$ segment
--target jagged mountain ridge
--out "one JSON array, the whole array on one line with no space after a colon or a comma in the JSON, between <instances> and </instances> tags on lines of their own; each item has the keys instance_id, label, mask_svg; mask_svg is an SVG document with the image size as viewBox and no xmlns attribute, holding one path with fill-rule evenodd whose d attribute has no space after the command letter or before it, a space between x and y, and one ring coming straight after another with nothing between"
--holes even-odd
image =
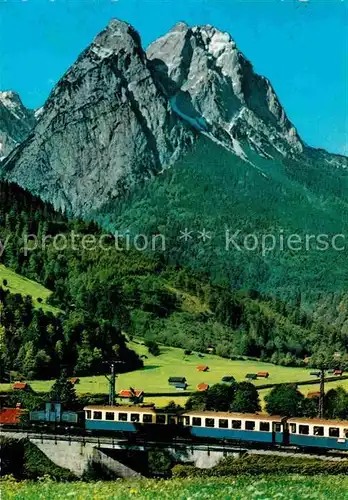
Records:
<instances>
[{"instance_id":1,"label":"jagged mountain ridge","mask_svg":"<svg viewBox=\"0 0 348 500\"><path fill-rule=\"evenodd\" d=\"M252 147L264 154L263 144L270 145L283 154L303 152L304 146L295 129L288 119L269 81L255 73L251 64L238 49L235 42L228 33L224 33L209 25L190 28L184 23L178 23L169 33L152 43L147 50L147 55L162 78L164 88L171 101L180 112L198 116L206 125L206 129L225 146L230 148L239 155L243 154L238 139L247 138Z\"/></svg>"},{"instance_id":2,"label":"jagged mountain ridge","mask_svg":"<svg viewBox=\"0 0 348 500\"><path fill-rule=\"evenodd\" d=\"M0 160L4 159L17 145L24 141L35 125L36 120L34 111L27 109L23 104L18 94L12 91L0 91Z\"/></svg>"},{"instance_id":3,"label":"jagged mountain ridge","mask_svg":"<svg viewBox=\"0 0 348 500\"><path fill-rule=\"evenodd\" d=\"M172 165L194 140L195 132L175 115L165 97L159 90L147 65L147 60L137 32L128 24L113 20L108 26L79 57L76 62L65 74L54 88L44 106L33 134L15 151L7 157L2 167L3 178L16 183L53 204L55 208L76 215L85 215L93 208L98 208L110 198L117 197L126 188L139 181L153 176L165 166Z\"/></svg>"},{"instance_id":4,"label":"jagged mountain ridge","mask_svg":"<svg viewBox=\"0 0 348 500\"><path fill-rule=\"evenodd\" d=\"M310 149L305 145L288 119L269 81L255 74L251 64L241 53L230 36L210 26L190 28L183 23L177 24L168 34L151 44L146 53L142 47L138 33L128 23L112 20L106 28L79 57L54 88L40 114L33 134L5 159L0 168L1 178L21 185L59 209L74 215L86 216L104 206L111 200L120 198L125 191L171 167L193 147L200 135L205 135L245 161L260 169L248 152L250 148L263 158L289 157L303 161L303 157L309 154L328 167L333 166L346 168L347 159Z\"/></svg>"}]
</instances>

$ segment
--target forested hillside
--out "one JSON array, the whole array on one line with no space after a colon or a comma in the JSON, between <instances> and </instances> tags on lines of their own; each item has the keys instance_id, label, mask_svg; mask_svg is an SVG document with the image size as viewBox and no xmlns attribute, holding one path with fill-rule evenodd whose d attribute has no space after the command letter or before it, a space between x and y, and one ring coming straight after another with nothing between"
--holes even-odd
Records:
<instances>
[{"instance_id":1,"label":"forested hillside","mask_svg":"<svg viewBox=\"0 0 348 500\"><path fill-rule=\"evenodd\" d=\"M2 263L23 275L42 284L53 291L48 301L64 312L56 318L53 314L34 310L30 298L22 298L1 290L2 314L3 359L6 370L16 369L27 378L54 376L63 364L71 372L79 375L97 373L106 369L100 362L117 356L126 363L123 369L132 369L141 365L141 361L126 348L123 333L203 352L212 344L218 354L227 357L241 355L260 357L278 363L290 365L302 364L305 357L329 345L333 352L347 353L348 347L347 337L341 327L330 327L300 309L300 300L286 303L278 297L269 298L255 291L233 291L227 283L213 284L206 274L171 265L158 257L150 257L136 250L124 251L116 250L113 238L105 238L104 248L82 249L78 243L85 234L98 236L102 234L96 225L66 218L19 188L11 185L1 184L1 239L8 242L1 258ZM70 244L63 250L56 249L52 243L52 237L59 234L71 237L71 230L80 235L74 245ZM35 249L24 251L25 233L37 235L41 241Z\"/></svg>"},{"instance_id":2,"label":"forested hillside","mask_svg":"<svg viewBox=\"0 0 348 500\"><path fill-rule=\"evenodd\" d=\"M285 301L299 299L303 306L316 303L318 299L329 294L344 293L348 288L348 280L345 266L347 251L336 251L330 243L327 248L316 242L318 235L326 235L328 243L337 234L348 234L348 207L346 196L348 189L348 172L344 169L335 169L313 151L313 162L310 156L303 158L301 164L280 155L269 158L263 158L250 149L247 154L252 164L246 162L205 138L201 138L195 149L173 168L134 189L127 198L110 202L93 215L109 231L118 230L122 233L127 230L132 234L145 233L149 235L158 232L166 236L166 255L169 261L207 272L216 281L229 281L233 288L255 289L272 296L280 295ZM301 238L302 242L291 249L285 242L292 235ZM192 233L187 242L180 237L186 227ZM226 229L230 237L239 231L235 239L239 249L226 237ZM205 229L211 237L203 241L199 233ZM267 234L266 244L263 252L262 239ZM336 240L341 248L343 238ZM250 234L246 246L243 239ZM307 250L306 237L310 238ZM276 239L273 247L272 234Z\"/></svg>"}]
</instances>

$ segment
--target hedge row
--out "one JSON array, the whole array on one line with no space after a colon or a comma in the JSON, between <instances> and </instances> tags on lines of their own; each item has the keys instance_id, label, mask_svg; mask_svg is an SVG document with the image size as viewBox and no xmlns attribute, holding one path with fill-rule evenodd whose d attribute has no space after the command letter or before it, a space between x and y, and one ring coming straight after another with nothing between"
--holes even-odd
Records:
<instances>
[{"instance_id":1,"label":"hedge row","mask_svg":"<svg viewBox=\"0 0 348 500\"><path fill-rule=\"evenodd\" d=\"M348 474L348 460L334 461L315 459L303 459L292 456L291 457L269 456L246 455L238 459L232 457L228 457L224 459L217 465L210 469L200 469L190 465L177 465L172 469L173 476L178 478L197 477L215 477L245 475L284 474L315 475L319 474L336 475Z\"/></svg>"}]
</instances>

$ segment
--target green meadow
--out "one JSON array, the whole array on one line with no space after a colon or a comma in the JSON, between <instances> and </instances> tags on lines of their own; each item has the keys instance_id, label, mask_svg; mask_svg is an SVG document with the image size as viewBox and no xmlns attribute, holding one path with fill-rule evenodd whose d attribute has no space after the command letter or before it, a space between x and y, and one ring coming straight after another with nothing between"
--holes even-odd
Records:
<instances>
[{"instance_id":1,"label":"green meadow","mask_svg":"<svg viewBox=\"0 0 348 500\"><path fill-rule=\"evenodd\" d=\"M56 314L60 311L59 310L47 304L47 300L52 292L43 286L16 273L3 265L0 265L0 284L4 289L8 289L13 294L20 294L24 296L32 296L34 306L41 309L46 312L50 311ZM2 285L5 279L7 282L7 286ZM42 299L41 304L37 299Z\"/></svg>"},{"instance_id":2,"label":"green meadow","mask_svg":"<svg viewBox=\"0 0 348 500\"><path fill-rule=\"evenodd\" d=\"M303 368L284 367L252 360L229 360L210 354L205 354L203 358L197 354L185 355L182 349L164 346L160 346L161 355L157 356L149 354L147 348L139 341L131 341L128 345L140 355L145 356L143 369L127 373L120 374L117 378L117 391L131 387L144 390L145 396L145 402L152 402L159 406L163 406L173 399L179 404L184 404L187 398L187 392L195 391L198 384L204 382L210 385L220 382L224 375L233 375L237 381L246 380L246 374L267 371L271 374L268 379L259 379L254 382L256 386L271 383L299 382L311 379L310 370ZM108 382L102 374L101 376L81 377L76 389L79 394L90 393L108 393ZM186 392L177 390L168 384L169 376L185 376L189 385ZM35 391L48 392L54 381L30 381L30 384ZM300 387L304 394L319 389L319 383ZM335 387L341 385L348 388L348 379L341 382L332 382L327 384L327 388ZM6 391L11 388L11 384L0 384L0 391ZM207 372L199 372L196 367L203 365L210 367ZM270 389L263 389L259 392L262 400ZM146 396L152 393L157 396Z\"/></svg>"}]
</instances>

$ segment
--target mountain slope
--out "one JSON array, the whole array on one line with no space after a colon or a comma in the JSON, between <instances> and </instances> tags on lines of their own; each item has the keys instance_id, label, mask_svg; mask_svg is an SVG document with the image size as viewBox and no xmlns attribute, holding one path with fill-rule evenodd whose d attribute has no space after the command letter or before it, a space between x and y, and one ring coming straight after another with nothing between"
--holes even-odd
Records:
<instances>
[{"instance_id":1,"label":"mountain slope","mask_svg":"<svg viewBox=\"0 0 348 500\"><path fill-rule=\"evenodd\" d=\"M4 92L0 91L0 160L4 159L12 150L26 138L34 126L36 121L34 112L25 108L20 99L19 95L11 91Z\"/></svg>"},{"instance_id":2,"label":"mountain slope","mask_svg":"<svg viewBox=\"0 0 348 500\"><path fill-rule=\"evenodd\" d=\"M302 364L305 356L330 344L332 349L346 355L348 346L343 323L333 328L301 310L299 300L286 304L278 299L273 299L256 292L231 291L230 286L213 284L206 274L193 272L183 267L167 265L160 256L149 257L142 252L117 250L112 237L103 239L103 247L85 248L81 245L83 235L94 235L97 240L103 235L95 225L57 215L51 208L16 186L0 183L0 207L7 217L0 216L0 234L10 241L1 257L2 262L20 274L43 285L53 291L48 303L59 307L63 315L59 320L57 335L52 333L40 322L40 336L36 327L30 330L30 339L26 329L16 329L17 314L3 314L9 326L6 338L12 357L5 356L8 367L18 356L18 363L29 370L31 362L30 351L38 354L38 369L42 369L39 360L40 343L50 344L49 355L56 371L61 353L64 358L63 364L80 375L98 372L101 352L104 360L109 359L116 354L131 367L139 366L138 360L125 349L123 332L198 351L205 351L210 344L214 345L218 354L228 357L235 355L248 355L287 364ZM23 252L23 235L27 230L42 237L45 243L27 253ZM56 248L52 239L58 234L69 241L72 230L77 237L72 245ZM7 301L9 309L26 307L16 297L2 292L0 286L0 291ZM16 345L12 345L14 329L16 333ZM65 339L61 346L61 338L63 330ZM253 168L249 167L252 173L258 175ZM326 316L330 309L327 303ZM23 345L21 356L18 350Z\"/></svg>"},{"instance_id":3,"label":"mountain slope","mask_svg":"<svg viewBox=\"0 0 348 500\"><path fill-rule=\"evenodd\" d=\"M254 167L228 152L221 146L212 143L206 138L202 138L190 153L172 169L139 187L125 200L111 202L92 216L110 230L116 228L124 235L127 230L133 235L145 232L150 240L152 234L159 232L166 237L166 256L173 262L188 264L195 269L207 271L217 280L227 280L236 288L256 289L272 295L279 294L288 299L301 295L304 303L315 300L322 293L345 291L348 286L348 278L345 270L346 252L337 251L330 247L325 252L318 248L315 240L311 240L307 251L305 240L306 235L328 234L328 241L334 234L348 233L348 204L345 200L348 189L348 176L345 170L333 170L308 162L295 170L293 162L279 154L277 160L256 158L256 153L244 145L252 161L256 161L266 176L261 175ZM286 245L287 238L295 233L303 239L302 248L293 250ZM262 238L266 235L275 235L275 247L262 252ZM230 236L239 231L236 241L240 248L227 244L226 230ZM211 237L204 242L198 233L204 229L209 232ZM186 227L193 232L187 242L182 237ZM255 249L247 250L254 245L254 237L258 238L258 245ZM281 236L285 242L283 250L281 246ZM266 241L268 248L271 242L269 237ZM244 237L248 240L244 248Z\"/></svg>"},{"instance_id":4,"label":"mountain slope","mask_svg":"<svg viewBox=\"0 0 348 500\"><path fill-rule=\"evenodd\" d=\"M166 255L173 261L209 272L217 280L228 280L233 286L257 289L269 294L290 297L347 290L346 253L332 248L315 248L315 241L300 250L280 250L279 239L282 230L286 235L297 234L302 238L323 234L332 239L335 234L348 234L348 177L347 158L311 148L301 140L268 80L254 72L251 64L238 49L231 36L210 26L192 27L180 23L144 51L138 33L128 24L113 19L57 84L46 103L33 133L1 163L0 174L3 179L16 183L69 214L95 220L110 231L127 230L132 234L161 232L167 239ZM253 251L226 250L226 230L261 240L267 234L278 238L274 249L267 251L257 248ZM197 232L204 229L215 232L214 238L203 243ZM184 242L180 234L187 228L195 232L195 241Z\"/></svg>"}]
</instances>

